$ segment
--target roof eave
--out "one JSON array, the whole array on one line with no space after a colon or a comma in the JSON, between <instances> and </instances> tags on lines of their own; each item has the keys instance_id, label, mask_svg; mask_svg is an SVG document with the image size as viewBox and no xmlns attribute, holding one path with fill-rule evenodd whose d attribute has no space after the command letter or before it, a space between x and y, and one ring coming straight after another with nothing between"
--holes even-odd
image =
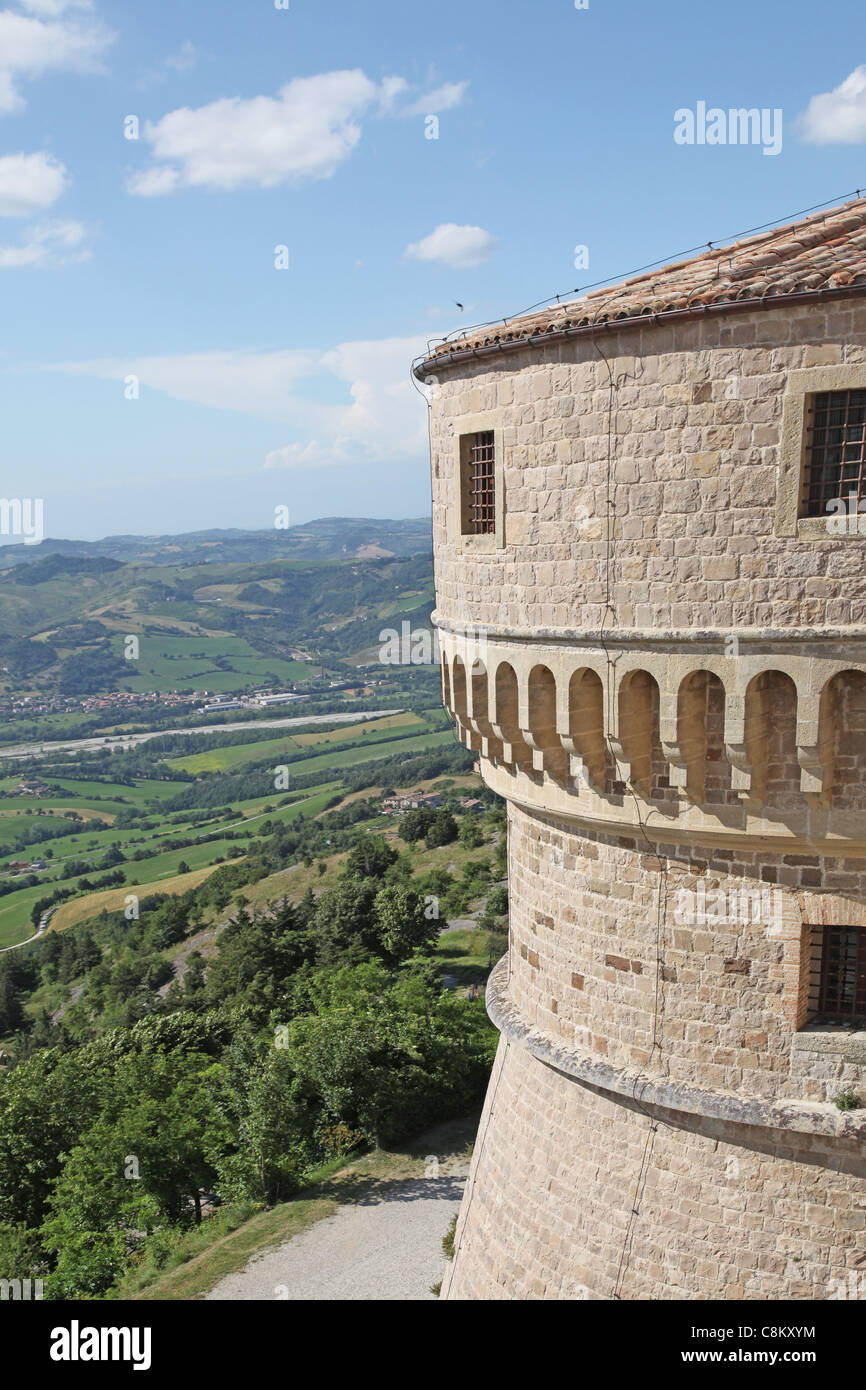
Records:
<instances>
[{"instance_id":1,"label":"roof eave","mask_svg":"<svg viewBox=\"0 0 866 1390\"><path fill-rule=\"evenodd\" d=\"M829 287L786 294L770 295L633 315L626 318L607 319L587 324L572 325L542 333L459 348L447 353L433 354L424 358L413 370L417 379L422 380L435 370L479 358L542 346L575 338L687 320L722 313L740 313L772 308L866 295L866 282L852 285Z\"/></svg>"}]
</instances>

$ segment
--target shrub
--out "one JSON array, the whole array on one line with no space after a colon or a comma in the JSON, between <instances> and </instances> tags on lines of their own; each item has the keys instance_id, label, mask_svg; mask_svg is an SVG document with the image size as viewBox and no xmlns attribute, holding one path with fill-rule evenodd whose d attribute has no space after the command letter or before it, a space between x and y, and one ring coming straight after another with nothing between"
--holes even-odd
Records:
<instances>
[{"instance_id":1,"label":"shrub","mask_svg":"<svg viewBox=\"0 0 866 1390\"><path fill-rule=\"evenodd\" d=\"M861 1102L857 1094L852 1091L839 1093L835 1098L835 1104L840 1111L850 1111L861 1107Z\"/></svg>"},{"instance_id":2,"label":"shrub","mask_svg":"<svg viewBox=\"0 0 866 1390\"><path fill-rule=\"evenodd\" d=\"M455 1253L455 1237L458 1215L456 1212L450 1222L445 1235L443 1237L441 1242L443 1251L449 1260L453 1260Z\"/></svg>"}]
</instances>

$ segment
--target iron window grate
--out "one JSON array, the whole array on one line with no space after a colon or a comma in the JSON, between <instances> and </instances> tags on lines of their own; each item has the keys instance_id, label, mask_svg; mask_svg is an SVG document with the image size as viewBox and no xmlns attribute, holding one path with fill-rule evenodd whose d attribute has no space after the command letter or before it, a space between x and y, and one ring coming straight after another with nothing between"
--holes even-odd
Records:
<instances>
[{"instance_id":1,"label":"iron window grate","mask_svg":"<svg viewBox=\"0 0 866 1390\"><path fill-rule=\"evenodd\" d=\"M495 530L495 451L493 430L475 434L470 448L468 463L468 485L469 521L471 533L477 535L492 534Z\"/></svg>"},{"instance_id":2,"label":"iron window grate","mask_svg":"<svg viewBox=\"0 0 866 1390\"><path fill-rule=\"evenodd\" d=\"M866 1020L866 929L854 926L825 925L818 938L819 950L814 953L812 963L812 997L818 1016L815 1021L828 1023Z\"/></svg>"},{"instance_id":3,"label":"iron window grate","mask_svg":"<svg viewBox=\"0 0 866 1390\"><path fill-rule=\"evenodd\" d=\"M807 456L802 502L802 514L808 516L827 516L827 502L841 498L848 504L849 495L854 494L857 501L851 505L856 512L861 500L866 500L866 390L845 390L815 394L808 411Z\"/></svg>"}]
</instances>

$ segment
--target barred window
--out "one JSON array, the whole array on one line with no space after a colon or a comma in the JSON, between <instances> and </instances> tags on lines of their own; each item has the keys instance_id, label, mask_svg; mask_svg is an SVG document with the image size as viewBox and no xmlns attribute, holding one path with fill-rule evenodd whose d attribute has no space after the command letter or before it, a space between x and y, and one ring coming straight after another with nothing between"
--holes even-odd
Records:
<instances>
[{"instance_id":1,"label":"barred window","mask_svg":"<svg viewBox=\"0 0 866 1390\"><path fill-rule=\"evenodd\" d=\"M849 1024L855 1021L866 1022L866 927L826 925L814 931L812 944L810 1008L814 1022Z\"/></svg>"},{"instance_id":2,"label":"barred window","mask_svg":"<svg viewBox=\"0 0 866 1390\"><path fill-rule=\"evenodd\" d=\"M463 502L463 534L474 535L494 534L496 528L495 479L495 451L494 432L490 430L467 436L463 457L463 478L462 482Z\"/></svg>"},{"instance_id":3,"label":"barred window","mask_svg":"<svg viewBox=\"0 0 866 1390\"><path fill-rule=\"evenodd\" d=\"M827 516L827 502L842 498L851 512L857 512L861 500L866 500L866 389L825 392L814 395L808 408L806 448L807 454L802 497L801 516ZM857 501L848 501L852 493Z\"/></svg>"}]
</instances>

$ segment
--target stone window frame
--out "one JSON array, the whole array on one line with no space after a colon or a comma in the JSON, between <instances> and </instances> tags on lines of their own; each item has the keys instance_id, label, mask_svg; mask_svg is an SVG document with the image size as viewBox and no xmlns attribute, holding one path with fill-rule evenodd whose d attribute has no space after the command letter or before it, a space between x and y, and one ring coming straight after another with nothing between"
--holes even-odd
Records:
<instances>
[{"instance_id":1,"label":"stone window frame","mask_svg":"<svg viewBox=\"0 0 866 1390\"><path fill-rule=\"evenodd\" d=\"M810 1014L813 933L828 924L866 926L866 903L846 895L801 891L795 894L785 893L783 900L782 922L780 934L784 942L783 985L784 1015L792 1030L792 1046L799 1051L820 1051L847 1056L866 1052L866 1032L858 1027L838 1028L812 1022Z\"/></svg>"},{"instance_id":2,"label":"stone window frame","mask_svg":"<svg viewBox=\"0 0 866 1390\"><path fill-rule=\"evenodd\" d=\"M499 412L490 411L459 417L459 429L455 434L453 503L451 510L451 537L457 549L470 554L488 554L505 549L505 513L504 450L502 420ZM469 442L476 434L492 431L494 438L494 468L495 514L493 531L487 534L463 534L464 503L467 470Z\"/></svg>"},{"instance_id":3,"label":"stone window frame","mask_svg":"<svg viewBox=\"0 0 866 1390\"><path fill-rule=\"evenodd\" d=\"M853 541L866 539L866 514L855 531L830 532L827 524L833 517L800 516L801 492L807 461L807 429L806 424L808 401L815 395L831 391L866 390L866 362L858 364L828 365L789 371L782 399L782 422L775 524L775 534L805 540L827 537Z\"/></svg>"}]
</instances>

